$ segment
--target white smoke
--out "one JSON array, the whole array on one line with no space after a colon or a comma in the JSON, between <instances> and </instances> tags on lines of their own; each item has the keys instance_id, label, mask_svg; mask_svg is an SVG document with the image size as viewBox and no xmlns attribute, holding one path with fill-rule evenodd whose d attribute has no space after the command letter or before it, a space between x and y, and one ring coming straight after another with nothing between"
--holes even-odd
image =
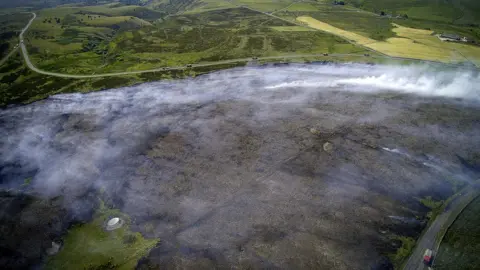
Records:
<instances>
[{"instance_id":1,"label":"white smoke","mask_svg":"<svg viewBox=\"0 0 480 270\"><path fill-rule=\"evenodd\" d=\"M231 252L231 258L242 257L234 247L239 243L251 245L249 236L257 225L283 230L290 235L279 240L292 257L309 256L300 249L292 251L291 246L305 241L299 240L298 233L305 233L305 237L328 250L341 254L346 250L352 254L345 263L352 269L358 266L358 261L369 261L376 256L364 251L370 249L366 238L386 216L407 216L404 205L395 200L411 196L422 190L444 192L449 186L442 181L443 170L451 170L446 164L455 163L455 154L480 150L479 125L473 116L454 122L448 117L438 118L436 109L445 106L462 112L455 117L478 114L479 76L472 71L446 70L415 66L406 67L355 65L295 65L279 68L273 67L236 69L218 72L192 79L164 81L86 94L57 95L43 101L0 111L0 189L17 188L29 177L33 178L28 190L51 196L61 195L81 209L84 192L93 188L118 199L116 207L135 217L136 222L149 221L156 237L169 241L176 239L183 244ZM408 94L394 99L385 98L384 92ZM420 116L414 111L423 103L430 104ZM437 123L431 123L420 117L427 115L426 110ZM323 147L328 140L334 150L326 152ZM276 263L280 264L285 256L279 252ZM422 154L429 154L439 159L423 158ZM316 261L319 253L315 251L311 254ZM456 128L462 120L463 130ZM445 168L440 170L427 164Z\"/></svg>"},{"instance_id":2,"label":"white smoke","mask_svg":"<svg viewBox=\"0 0 480 270\"><path fill-rule=\"evenodd\" d=\"M427 66L413 66L405 67L383 66L366 66L362 69L355 65L355 68L347 69L343 67L331 69L327 66L323 66L314 71L303 68L301 70L307 72L315 72L319 78L311 78L304 80L294 80L266 86L266 89L274 89L287 87L324 88L337 87L341 90L356 92L370 92L393 91L401 93L414 94L425 96L457 98L480 101L480 77L477 71L453 70L447 70L439 71Z\"/></svg>"}]
</instances>

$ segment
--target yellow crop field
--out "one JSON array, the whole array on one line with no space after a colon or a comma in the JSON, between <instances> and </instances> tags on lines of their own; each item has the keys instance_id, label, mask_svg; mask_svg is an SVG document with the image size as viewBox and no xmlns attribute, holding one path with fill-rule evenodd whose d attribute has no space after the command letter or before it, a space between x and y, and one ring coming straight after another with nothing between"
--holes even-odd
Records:
<instances>
[{"instance_id":1,"label":"yellow crop field","mask_svg":"<svg viewBox=\"0 0 480 270\"><path fill-rule=\"evenodd\" d=\"M376 40L348 31L338 28L326 23L317 20L311 17L307 16L302 16L297 18L297 21L304 23L313 28L317 29L339 36L346 38L358 44L363 45L371 43L377 42Z\"/></svg>"},{"instance_id":2,"label":"yellow crop field","mask_svg":"<svg viewBox=\"0 0 480 270\"><path fill-rule=\"evenodd\" d=\"M398 38L390 38L383 42L377 42L366 45L367 47L388 55L394 57L415 58L413 59L429 60L445 62L458 61L464 61L465 59L459 54L453 51L448 50L448 49L432 47L423 44L417 43L413 40L405 38Z\"/></svg>"},{"instance_id":3,"label":"yellow crop field","mask_svg":"<svg viewBox=\"0 0 480 270\"><path fill-rule=\"evenodd\" d=\"M304 31L314 31L316 30L307 27L297 26L271 26L273 27L269 27L274 30L283 32L284 31Z\"/></svg>"},{"instance_id":4,"label":"yellow crop field","mask_svg":"<svg viewBox=\"0 0 480 270\"><path fill-rule=\"evenodd\" d=\"M397 37L390 38L385 41L377 41L352 32L341 29L307 16L297 17L298 21L305 23L309 26L350 40L355 43L369 48L393 57L400 57L446 62L470 61L476 64L480 64L480 47L465 44L449 42L444 42L434 35L433 31L404 27L395 23L392 31L396 33Z\"/></svg>"}]
</instances>

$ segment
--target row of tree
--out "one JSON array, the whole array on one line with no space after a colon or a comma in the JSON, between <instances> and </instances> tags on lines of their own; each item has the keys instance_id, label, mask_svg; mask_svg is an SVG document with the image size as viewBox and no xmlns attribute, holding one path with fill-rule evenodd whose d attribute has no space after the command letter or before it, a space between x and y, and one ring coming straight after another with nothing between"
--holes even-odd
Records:
<instances>
[{"instance_id":1,"label":"row of tree","mask_svg":"<svg viewBox=\"0 0 480 270\"><path fill-rule=\"evenodd\" d=\"M52 18L45 18L43 21L43 23L52 23ZM53 18L54 21L58 24L62 23L61 22L61 19L59 18L55 18L57 17Z\"/></svg>"}]
</instances>

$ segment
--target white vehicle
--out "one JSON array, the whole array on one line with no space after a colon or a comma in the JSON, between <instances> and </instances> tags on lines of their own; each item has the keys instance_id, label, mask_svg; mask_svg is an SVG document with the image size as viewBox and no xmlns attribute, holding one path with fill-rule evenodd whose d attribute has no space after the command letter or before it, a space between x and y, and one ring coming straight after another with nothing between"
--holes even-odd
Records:
<instances>
[{"instance_id":1,"label":"white vehicle","mask_svg":"<svg viewBox=\"0 0 480 270\"><path fill-rule=\"evenodd\" d=\"M433 253L431 249L426 249L423 256L423 261L425 265L430 266L432 261L432 253Z\"/></svg>"}]
</instances>

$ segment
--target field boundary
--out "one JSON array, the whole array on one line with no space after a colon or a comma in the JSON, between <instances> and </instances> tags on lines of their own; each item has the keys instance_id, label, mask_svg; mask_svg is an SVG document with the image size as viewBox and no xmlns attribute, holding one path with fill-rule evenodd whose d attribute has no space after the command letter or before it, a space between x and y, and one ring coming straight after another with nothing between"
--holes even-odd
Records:
<instances>
[{"instance_id":1,"label":"field boundary","mask_svg":"<svg viewBox=\"0 0 480 270\"><path fill-rule=\"evenodd\" d=\"M456 66L458 65L435 61L401 57L392 57L369 48L355 43L343 37L337 36L353 44L373 52L378 53L378 56L370 56L365 54L361 55L357 54L299 54L272 56L253 58L254 57L233 59L202 63L192 64L184 66L165 67L160 67L152 69L132 71L92 74L88 75L59 73L46 71L38 68L31 62L24 40L24 35L27 31L37 16L35 12L28 12L33 15L29 22L21 32L19 36L20 42L20 46L23 57L26 64L29 69L37 73L49 76L65 78L81 79L109 77L130 75L179 70L185 70L191 68L202 67L206 67L218 65L246 62L262 60L272 60L281 59L284 61L287 59L292 59L318 57L336 57L340 58L345 57L363 57L375 59L376 58L382 58L394 60L399 60L416 61L422 63L432 63L452 66ZM296 25L309 28L316 31L325 32L318 29L295 22L290 21L269 13L263 12L244 6L233 5L239 8L244 8L270 16Z\"/></svg>"}]
</instances>

